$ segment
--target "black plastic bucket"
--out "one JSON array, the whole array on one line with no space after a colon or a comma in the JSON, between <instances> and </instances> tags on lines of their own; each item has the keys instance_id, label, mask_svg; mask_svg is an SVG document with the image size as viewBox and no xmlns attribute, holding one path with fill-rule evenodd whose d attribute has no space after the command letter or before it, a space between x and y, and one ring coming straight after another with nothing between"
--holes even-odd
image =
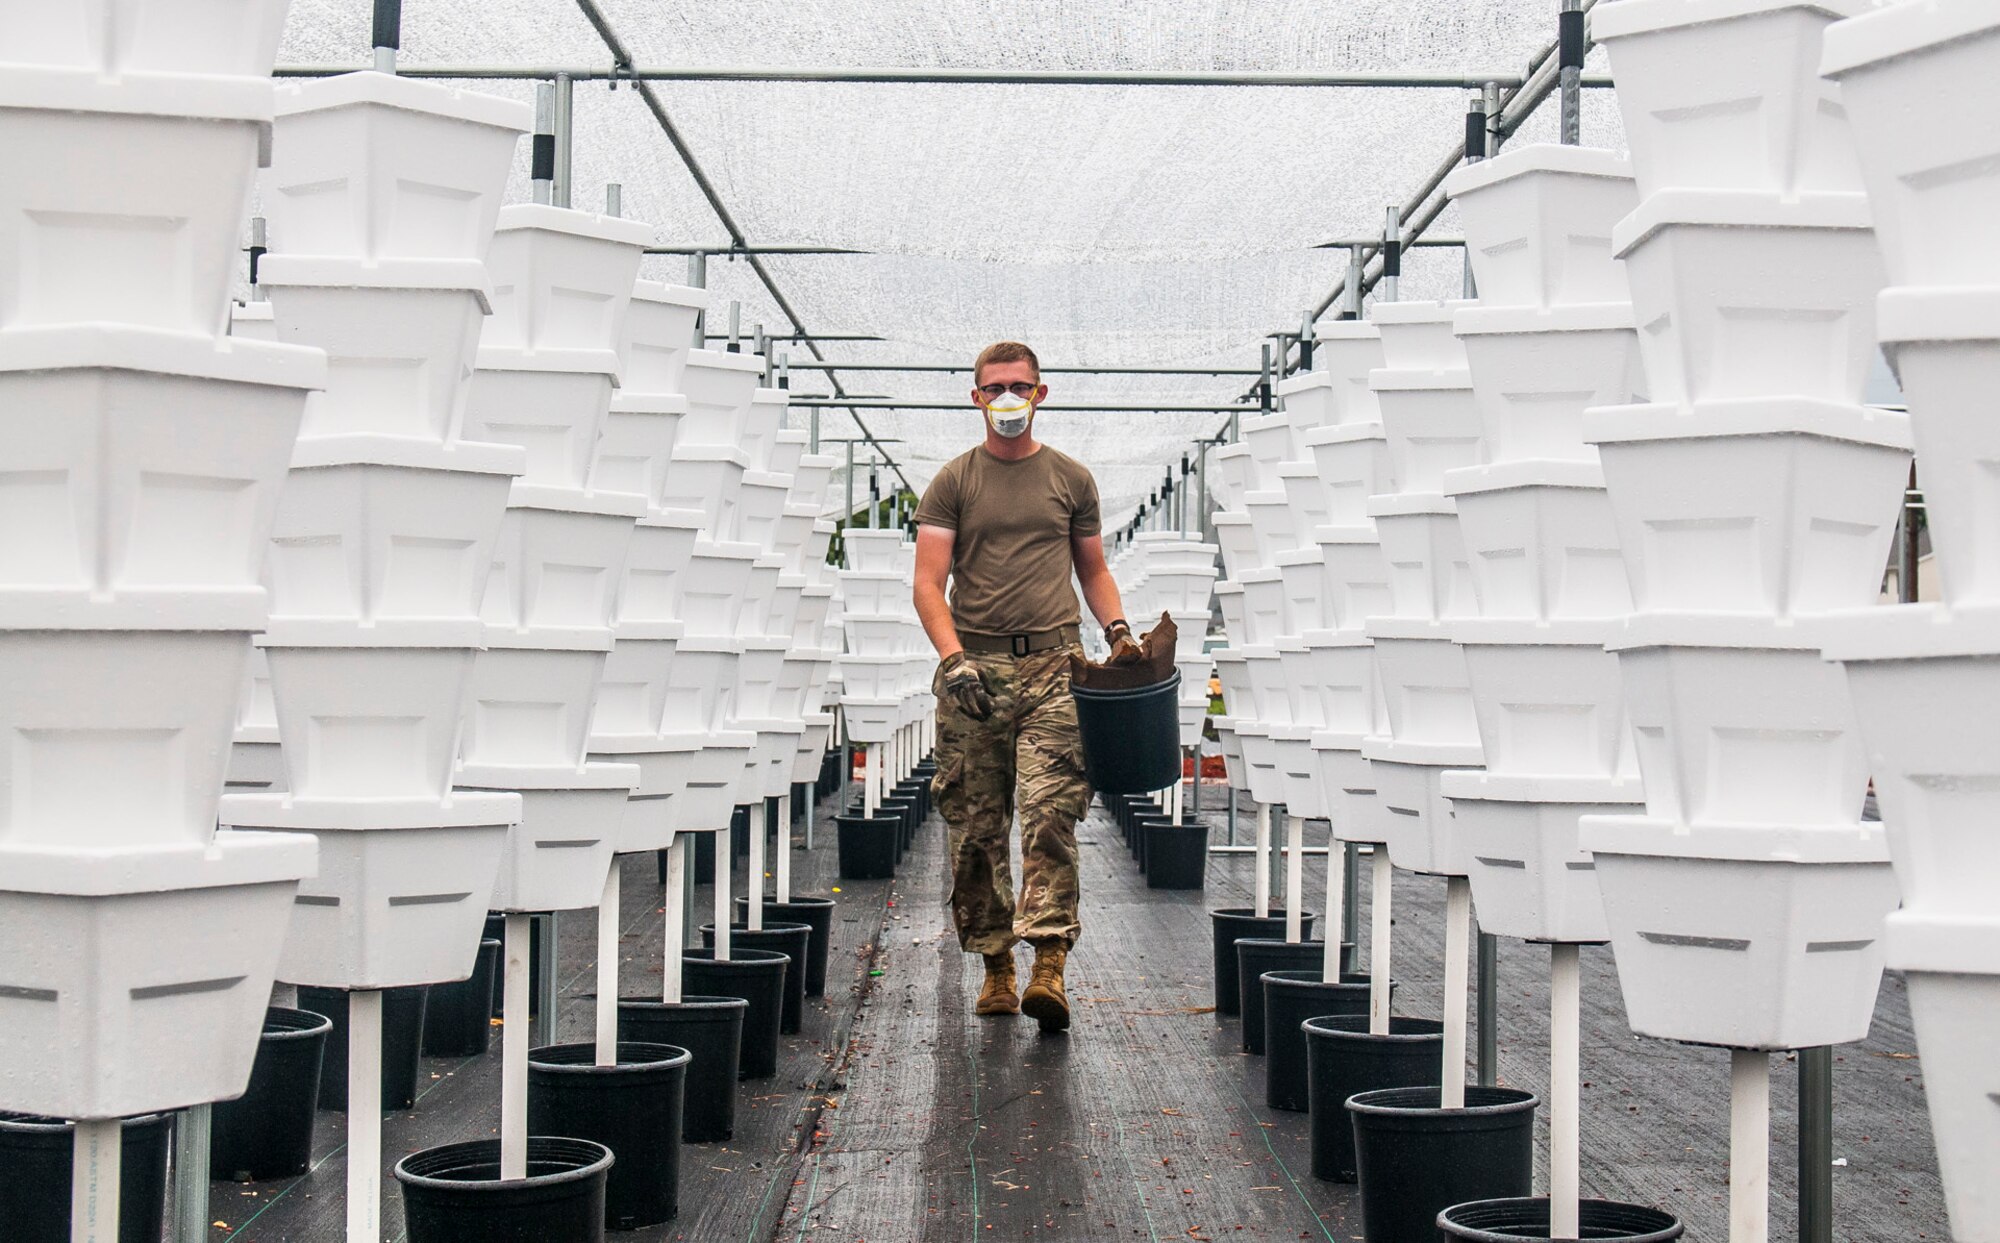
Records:
<instances>
[{"instance_id":1,"label":"black plastic bucket","mask_svg":"<svg viewBox=\"0 0 2000 1243\"><path fill-rule=\"evenodd\" d=\"M213 1104L210 1150L211 1178L251 1183L303 1174L310 1164L316 1109L331 1021L319 1013L271 1006L267 1011L248 1086L240 1098Z\"/></svg>"},{"instance_id":2,"label":"black plastic bucket","mask_svg":"<svg viewBox=\"0 0 2000 1243\"><path fill-rule=\"evenodd\" d=\"M1368 1015L1314 1017L1305 1022L1313 1174L1320 1180L1351 1183L1356 1179L1353 1127L1345 1103L1354 1095L1379 1089L1436 1085L1441 1079L1443 1023L1430 1019L1391 1017L1388 1034L1370 1035Z\"/></svg>"},{"instance_id":3,"label":"black plastic bucket","mask_svg":"<svg viewBox=\"0 0 2000 1243\"><path fill-rule=\"evenodd\" d=\"M1513 1243L1551 1240L1549 1201L1544 1197L1476 1201L1448 1207L1438 1217L1439 1237L1448 1240L1469 1240L1478 1243ZM1682 1221L1661 1209L1603 1200L1579 1200L1579 1238L1624 1243L1670 1243L1684 1235Z\"/></svg>"},{"instance_id":4,"label":"black plastic bucket","mask_svg":"<svg viewBox=\"0 0 2000 1243\"><path fill-rule=\"evenodd\" d=\"M1325 942L1308 939L1294 943L1279 937L1239 938L1235 947L1238 960L1239 1004L1242 1023L1242 1046L1245 1052L1262 1057L1266 1050L1265 991L1261 978L1266 972L1290 970L1318 971L1324 963ZM1351 966L1352 945L1341 944L1339 958L1343 972Z\"/></svg>"},{"instance_id":5,"label":"black plastic bucket","mask_svg":"<svg viewBox=\"0 0 2000 1243\"><path fill-rule=\"evenodd\" d=\"M860 815L840 815L835 817L838 837L837 849L839 877L848 880L894 878L901 820L892 812L871 817Z\"/></svg>"},{"instance_id":6,"label":"black plastic bucket","mask_svg":"<svg viewBox=\"0 0 2000 1243\"><path fill-rule=\"evenodd\" d=\"M913 797L903 793L891 792L880 798L878 815L893 816L895 820L895 841L898 861L913 839L918 816L916 801Z\"/></svg>"},{"instance_id":7,"label":"black plastic bucket","mask_svg":"<svg viewBox=\"0 0 2000 1243\"><path fill-rule=\"evenodd\" d=\"M1281 908L1275 913L1257 914L1250 907L1211 909L1213 954L1214 1002L1218 1019L1241 1014L1241 998L1236 941L1246 938L1283 938L1286 928L1286 920ZM1313 930L1314 912L1304 912L1303 935L1309 939Z\"/></svg>"},{"instance_id":8,"label":"black plastic bucket","mask_svg":"<svg viewBox=\"0 0 2000 1243\"><path fill-rule=\"evenodd\" d=\"M743 1023L748 1003L737 997L687 996L680 1002L668 1003L655 1000L621 999L619 1006L620 1033L632 1042L675 1046L688 1050L692 1059L684 1071L682 1139L688 1143L722 1142L732 1139Z\"/></svg>"},{"instance_id":9,"label":"black plastic bucket","mask_svg":"<svg viewBox=\"0 0 2000 1243\"><path fill-rule=\"evenodd\" d=\"M531 1136L527 1139L527 1178L501 1181L499 1139L485 1139L449 1144L416 1152L397 1163L393 1171L402 1188L407 1243L602 1243L608 1174L614 1155L601 1144L565 1137Z\"/></svg>"},{"instance_id":10,"label":"black plastic bucket","mask_svg":"<svg viewBox=\"0 0 2000 1243\"><path fill-rule=\"evenodd\" d=\"M781 1034L796 1034L801 1030L805 995L805 966L810 950L811 929L807 924L767 920L763 929L752 932L744 923L732 923L732 953L738 948L777 951L788 958L784 973L780 1027ZM700 927L704 946L713 947L715 925L711 922Z\"/></svg>"},{"instance_id":11,"label":"black plastic bucket","mask_svg":"<svg viewBox=\"0 0 2000 1243\"><path fill-rule=\"evenodd\" d=\"M783 903L767 897L764 907L767 918L806 924L811 930L804 979L805 997L819 997L824 995L831 935L831 923L836 903L829 897L795 897ZM735 900L735 922L743 922L747 914L748 898L739 896Z\"/></svg>"},{"instance_id":12,"label":"black plastic bucket","mask_svg":"<svg viewBox=\"0 0 2000 1243\"><path fill-rule=\"evenodd\" d=\"M419 1078L427 985L382 990L382 1015L383 1037L381 1086L382 1108L385 1112L410 1109L415 1103ZM325 1072L321 1075L318 1107L323 1110L345 1111L348 1098L348 993L342 990L303 986L298 989L298 1008L327 1016L332 1025L326 1039Z\"/></svg>"},{"instance_id":13,"label":"black plastic bucket","mask_svg":"<svg viewBox=\"0 0 2000 1243\"><path fill-rule=\"evenodd\" d=\"M608 1148L616 1158L606 1180L604 1225L611 1230L632 1230L665 1222L677 1215L685 1075L692 1055L678 1046L620 1041L615 1066L597 1066L594 1043L556 1045L531 1050L529 1066L528 1127L532 1135L561 1135L595 1142Z\"/></svg>"},{"instance_id":14,"label":"black plastic bucket","mask_svg":"<svg viewBox=\"0 0 2000 1243\"><path fill-rule=\"evenodd\" d=\"M1528 1196L1532 1191L1534 1117L1539 1101L1532 1093L1512 1088L1466 1086L1464 1108L1440 1109L1440 1086L1383 1089L1359 1094L1347 1102L1355 1133L1356 1165L1366 1243L1431 1243L1438 1238L1438 1216L1447 1208L1471 1201Z\"/></svg>"},{"instance_id":15,"label":"black plastic bucket","mask_svg":"<svg viewBox=\"0 0 2000 1243\"><path fill-rule=\"evenodd\" d=\"M683 978L686 989L699 994L743 998L748 1002L742 1025L738 1070L739 1079L766 1078L776 1073L788 955L774 951L751 949L732 949L729 960L715 961L712 950L690 948L683 953Z\"/></svg>"},{"instance_id":16,"label":"black plastic bucket","mask_svg":"<svg viewBox=\"0 0 2000 1243\"><path fill-rule=\"evenodd\" d=\"M1262 977L1264 991L1267 1104L1273 1109L1305 1113L1309 1104L1306 1036L1302 1028L1305 1021L1316 1017L1367 1015L1370 1001L1370 976L1363 973L1346 973L1336 982L1322 981L1320 969L1266 971Z\"/></svg>"},{"instance_id":17,"label":"black plastic bucket","mask_svg":"<svg viewBox=\"0 0 2000 1243\"><path fill-rule=\"evenodd\" d=\"M1118 793L1139 793L1166 788L1178 780L1182 767L1178 705L1179 671L1153 686L1121 690L1099 690L1071 685L1085 761L1085 774L1092 788Z\"/></svg>"},{"instance_id":18,"label":"black plastic bucket","mask_svg":"<svg viewBox=\"0 0 2000 1243\"><path fill-rule=\"evenodd\" d=\"M72 1178L75 1138L71 1121L0 1111L0 1236L8 1243L69 1243L71 1238ZM160 1243L164 1224L168 1161L172 1129L171 1114L149 1114L123 1121L121 1142L118 1243Z\"/></svg>"},{"instance_id":19,"label":"black plastic bucket","mask_svg":"<svg viewBox=\"0 0 2000 1243\"><path fill-rule=\"evenodd\" d=\"M472 975L467 980L431 985L425 1005L422 1051L425 1056L465 1058L483 1055L490 1047L491 1023L491 998L495 990L503 948L502 940L488 939L481 942Z\"/></svg>"},{"instance_id":20,"label":"black plastic bucket","mask_svg":"<svg viewBox=\"0 0 2000 1243\"><path fill-rule=\"evenodd\" d=\"M1149 823L1146 834L1148 864L1146 872L1148 888L1172 890L1199 890L1204 887L1208 854L1208 826L1205 821L1196 820L1182 823Z\"/></svg>"}]
</instances>

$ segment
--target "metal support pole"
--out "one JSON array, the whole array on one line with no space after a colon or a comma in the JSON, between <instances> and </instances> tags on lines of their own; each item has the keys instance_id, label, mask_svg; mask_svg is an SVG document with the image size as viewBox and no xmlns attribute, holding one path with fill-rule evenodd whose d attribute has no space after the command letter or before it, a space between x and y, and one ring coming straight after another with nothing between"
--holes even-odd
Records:
<instances>
[{"instance_id":1,"label":"metal support pole","mask_svg":"<svg viewBox=\"0 0 2000 1243\"><path fill-rule=\"evenodd\" d=\"M1466 1022L1471 894L1468 877L1447 877L1444 953L1443 1046L1441 1108L1463 1109L1466 1072Z\"/></svg>"},{"instance_id":2,"label":"metal support pole","mask_svg":"<svg viewBox=\"0 0 2000 1243\"><path fill-rule=\"evenodd\" d=\"M554 131L555 91L552 83L539 83L536 88L535 116L531 152L531 190L533 202L550 206L553 202L553 181L555 173L555 135Z\"/></svg>"},{"instance_id":3,"label":"metal support pole","mask_svg":"<svg viewBox=\"0 0 2000 1243\"><path fill-rule=\"evenodd\" d=\"M1829 1046L1816 1046L1798 1051L1799 1100L1799 1207L1798 1214L1800 1243L1833 1243L1833 1165L1833 1053Z\"/></svg>"},{"instance_id":4,"label":"metal support pole","mask_svg":"<svg viewBox=\"0 0 2000 1243\"><path fill-rule=\"evenodd\" d=\"M1729 1243L1767 1243L1769 1232L1769 1121L1770 1091L1768 1054L1761 1050L1731 1050L1731 1099L1729 1177Z\"/></svg>"},{"instance_id":5,"label":"metal support pole","mask_svg":"<svg viewBox=\"0 0 2000 1243\"><path fill-rule=\"evenodd\" d=\"M605 215L616 218L622 217L622 183L607 183L605 188L606 196Z\"/></svg>"},{"instance_id":6,"label":"metal support pole","mask_svg":"<svg viewBox=\"0 0 2000 1243\"><path fill-rule=\"evenodd\" d=\"M1482 1086L1495 1086L1497 1082L1497 937L1480 929L1476 934L1476 1008L1477 1018L1475 1062L1477 1083Z\"/></svg>"},{"instance_id":7,"label":"metal support pole","mask_svg":"<svg viewBox=\"0 0 2000 1243\"><path fill-rule=\"evenodd\" d=\"M554 81L553 131L555 140L553 172L550 201L556 207L569 208L572 204L573 79L568 75L559 73Z\"/></svg>"},{"instance_id":8,"label":"metal support pole","mask_svg":"<svg viewBox=\"0 0 2000 1243\"><path fill-rule=\"evenodd\" d=\"M1483 88L1483 110L1487 119L1487 137L1485 149L1488 158L1498 155L1503 141L1503 111L1500 85L1496 82L1487 82Z\"/></svg>"},{"instance_id":9,"label":"metal support pole","mask_svg":"<svg viewBox=\"0 0 2000 1243\"><path fill-rule=\"evenodd\" d=\"M1300 353L1298 371L1304 373L1312 370L1315 342L1314 317L1309 310L1302 317L1299 338Z\"/></svg>"},{"instance_id":10,"label":"metal support pole","mask_svg":"<svg viewBox=\"0 0 2000 1243\"><path fill-rule=\"evenodd\" d=\"M1580 141L1580 111L1582 72L1587 47L1583 0L1562 0L1559 15L1559 51L1560 141L1566 145L1578 145Z\"/></svg>"},{"instance_id":11,"label":"metal support pole","mask_svg":"<svg viewBox=\"0 0 2000 1243\"><path fill-rule=\"evenodd\" d=\"M509 912L505 918L502 1038L501 1178L518 1180L526 1176L527 1096L528 1053L534 1038L521 1019L529 1007L531 946L530 914ZM356 1101L350 1091L350 1118L358 1116L354 1112Z\"/></svg>"},{"instance_id":12,"label":"metal support pole","mask_svg":"<svg viewBox=\"0 0 2000 1243\"><path fill-rule=\"evenodd\" d=\"M382 1069L383 1063L383 994L380 990L360 989L347 993L348 1018L347 1115L349 1121L346 1160L346 1243L376 1243L381 1238L380 1213Z\"/></svg>"},{"instance_id":13,"label":"metal support pole","mask_svg":"<svg viewBox=\"0 0 2000 1243\"><path fill-rule=\"evenodd\" d=\"M172 1243L207 1243L210 1238L209 1183L211 1174L210 1151L212 1128L212 1105L203 1103L181 1110L175 1122L173 1142L173 1208Z\"/></svg>"},{"instance_id":14,"label":"metal support pole","mask_svg":"<svg viewBox=\"0 0 2000 1243\"><path fill-rule=\"evenodd\" d=\"M394 75L397 71L397 56L400 46L401 0L374 0L372 37L373 67L376 71Z\"/></svg>"},{"instance_id":15,"label":"metal support pole","mask_svg":"<svg viewBox=\"0 0 2000 1243\"><path fill-rule=\"evenodd\" d=\"M1378 287L1384 300L1392 302L1398 300L1398 290L1401 262L1401 209L1399 205L1390 205L1386 210L1383 249L1384 266L1381 280Z\"/></svg>"},{"instance_id":16,"label":"metal support pole","mask_svg":"<svg viewBox=\"0 0 2000 1243\"><path fill-rule=\"evenodd\" d=\"M1898 544L1898 592L1900 603L1913 603L1919 601L1920 575L1921 571L1919 553L1920 520L1923 512L1923 504L1914 461L1910 469L1904 507L1902 511Z\"/></svg>"},{"instance_id":17,"label":"metal support pole","mask_svg":"<svg viewBox=\"0 0 2000 1243\"><path fill-rule=\"evenodd\" d=\"M843 526L852 526L855 509L854 489L855 471L855 442L851 437L846 443L845 504ZM845 555L845 548L843 543L842 568L852 568ZM846 780L844 776L843 786Z\"/></svg>"},{"instance_id":18,"label":"metal support pole","mask_svg":"<svg viewBox=\"0 0 2000 1243\"><path fill-rule=\"evenodd\" d=\"M1363 252L1360 246L1349 246L1347 269L1344 287L1345 306L1341 314L1343 319L1354 320L1361 318L1364 279L1363 272Z\"/></svg>"},{"instance_id":19,"label":"metal support pole","mask_svg":"<svg viewBox=\"0 0 2000 1243\"><path fill-rule=\"evenodd\" d=\"M1580 950L1576 944L1553 944L1551 950L1550 1175L1551 1239L1579 1238L1580 1152Z\"/></svg>"},{"instance_id":20,"label":"metal support pole","mask_svg":"<svg viewBox=\"0 0 2000 1243\"><path fill-rule=\"evenodd\" d=\"M114 1118L77 1120L73 1127L71 1193L71 1243L115 1243L121 1236L119 1217L122 1164L122 1120Z\"/></svg>"},{"instance_id":21,"label":"metal support pole","mask_svg":"<svg viewBox=\"0 0 2000 1243\"><path fill-rule=\"evenodd\" d=\"M556 1000L556 971L557 915L551 912L537 914L532 917L540 925L543 951L539 971L533 973L535 1013L530 1025L531 1035L537 1047L554 1043Z\"/></svg>"},{"instance_id":22,"label":"metal support pole","mask_svg":"<svg viewBox=\"0 0 2000 1243\"><path fill-rule=\"evenodd\" d=\"M1262 345L1262 359L1258 392L1261 416L1273 413L1274 394L1272 377L1273 367L1272 346L1267 342Z\"/></svg>"},{"instance_id":23,"label":"metal support pole","mask_svg":"<svg viewBox=\"0 0 2000 1243\"><path fill-rule=\"evenodd\" d=\"M251 218L251 236L248 271L249 297L251 302L262 302L267 300L260 281L261 262L268 249L267 221L262 215Z\"/></svg>"},{"instance_id":24,"label":"metal support pole","mask_svg":"<svg viewBox=\"0 0 2000 1243\"><path fill-rule=\"evenodd\" d=\"M1340 939L1344 944L1357 945L1358 921L1359 868L1359 844L1351 841L1342 843L1345 859L1343 874L1345 891L1342 908Z\"/></svg>"},{"instance_id":25,"label":"metal support pole","mask_svg":"<svg viewBox=\"0 0 2000 1243\"><path fill-rule=\"evenodd\" d=\"M1471 98L1465 120L1466 164L1484 161L1486 154L1487 120L1484 108L1484 91L1475 91ZM1462 254L1462 296L1468 300L1477 298L1477 288L1471 256L1472 250L1468 247Z\"/></svg>"},{"instance_id":26,"label":"metal support pole","mask_svg":"<svg viewBox=\"0 0 2000 1243\"><path fill-rule=\"evenodd\" d=\"M707 254L697 250L688 256L688 284L695 288L706 289ZM693 332L693 348L700 349L705 348L707 341L707 311L698 312Z\"/></svg>"},{"instance_id":27,"label":"metal support pole","mask_svg":"<svg viewBox=\"0 0 2000 1243\"><path fill-rule=\"evenodd\" d=\"M1233 785L1229 785L1226 806L1227 842L1228 846L1234 847L1236 843L1237 825L1237 790Z\"/></svg>"},{"instance_id":28,"label":"metal support pole","mask_svg":"<svg viewBox=\"0 0 2000 1243\"><path fill-rule=\"evenodd\" d=\"M619 975L621 908L621 871L615 854L606 875L597 916L597 958L596 967L597 995L595 1003L595 1066L608 1067L617 1065Z\"/></svg>"}]
</instances>

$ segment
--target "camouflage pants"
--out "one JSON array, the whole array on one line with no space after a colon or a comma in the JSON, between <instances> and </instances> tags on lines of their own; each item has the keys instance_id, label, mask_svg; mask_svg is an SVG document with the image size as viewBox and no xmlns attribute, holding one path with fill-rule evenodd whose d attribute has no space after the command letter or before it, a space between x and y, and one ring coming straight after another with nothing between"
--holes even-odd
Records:
<instances>
[{"instance_id":1,"label":"camouflage pants","mask_svg":"<svg viewBox=\"0 0 2000 1243\"><path fill-rule=\"evenodd\" d=\"M952 868L950 904L962 949L980 954L1003 953L1020 940L1072 945L1079 934L1076 826L1087 808L1090 791L1084 776L1076 712L1069 691L1067 648L1017 658L1007 654L967 653L994 701L990 718L978 722L961 713L949 697L938 696L935 797L948 828ZM1019 810L1023 871L1019 902L1014 897L1010 852L1012 823Z\"/></svg>"}]
</instances>

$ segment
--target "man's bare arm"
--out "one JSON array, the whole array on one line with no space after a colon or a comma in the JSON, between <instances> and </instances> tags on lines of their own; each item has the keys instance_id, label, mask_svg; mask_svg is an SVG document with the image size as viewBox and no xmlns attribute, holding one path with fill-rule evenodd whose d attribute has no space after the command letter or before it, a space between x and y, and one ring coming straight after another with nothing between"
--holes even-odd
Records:
<instances>
[{"instance_id":1,"label":"man's bare arm","mask_svg":"<svg viewBox=\"0 0 2000 1243\"><path fill-rule=\"evenodd\" d=\"M931 525L919 525L917 533L913 593L916 612L941 661L962 650L946 597L946 586L953 558L956 534L953 529Z\"/></svg>"},{"instance_id":2,"label":"man's bare arm","mask_svg":"<svg viewBox=\"0 0 2000 1243\"><path fill-rule=\"evenodd\" d=\"M1101 626L1124 617L1123 606L1117 586L1106 562L1101 534L1084 537L1073 537L1071 541L1073 561L1086 604Z\"/></svg>"}]
</instances>

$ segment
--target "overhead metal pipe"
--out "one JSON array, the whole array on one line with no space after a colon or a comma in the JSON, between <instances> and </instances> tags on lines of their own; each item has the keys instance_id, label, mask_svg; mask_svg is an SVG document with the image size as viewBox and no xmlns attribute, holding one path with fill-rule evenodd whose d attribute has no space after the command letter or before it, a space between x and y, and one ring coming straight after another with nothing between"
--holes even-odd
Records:
<instances>
[{"instance_id":1,"label":"overhead metal pipe","mask_svg":"<svg viewBox=\"0 0 2000 1243\"><path fill-rule=\"evenodd\" d=\"M555 132L554 128L555 90L552 83L542 83L536 87L534 126L531 151L531 192L534 203L552 206L555 169Z\"/></svg>"},{"instance_id":2,"label":"overhead metal pipe","mask_svg":"<svg viewBox=\"0 0 2000 1243\"><path fill-rule=\"evenodd\" d=\"M374 0L372 28L373 70L392 75L398 73L397 58L400 48L401 18L401 0Z\"/></svg>"},{"instance_id":3,"label":"overhead metal pipe","mask_svg":"<svg viewBox=\"0 0 2000 1243\"><path fill-rule=\"evenodd\" d=\"M1236 87L1378 89L1464 89L1490 80L1514 87L1527 81L1527 74L1483 71L1379 71L1309 72L1238 70L1205 71L1000 69L960 67L921 67L691 66L642 69L626 59L612 66L441 65L402 70L407 76L471 80L547 80L562 74L579 81L629 81L638 86L660 82L702 82L1159 87ZM357 71L359 66L297 64L276 67L273 76L303 78L336 76ZM1584 76L1581 86L1603 89L1614 85L1609 74Z\"/></svg>"}]
</instances>

